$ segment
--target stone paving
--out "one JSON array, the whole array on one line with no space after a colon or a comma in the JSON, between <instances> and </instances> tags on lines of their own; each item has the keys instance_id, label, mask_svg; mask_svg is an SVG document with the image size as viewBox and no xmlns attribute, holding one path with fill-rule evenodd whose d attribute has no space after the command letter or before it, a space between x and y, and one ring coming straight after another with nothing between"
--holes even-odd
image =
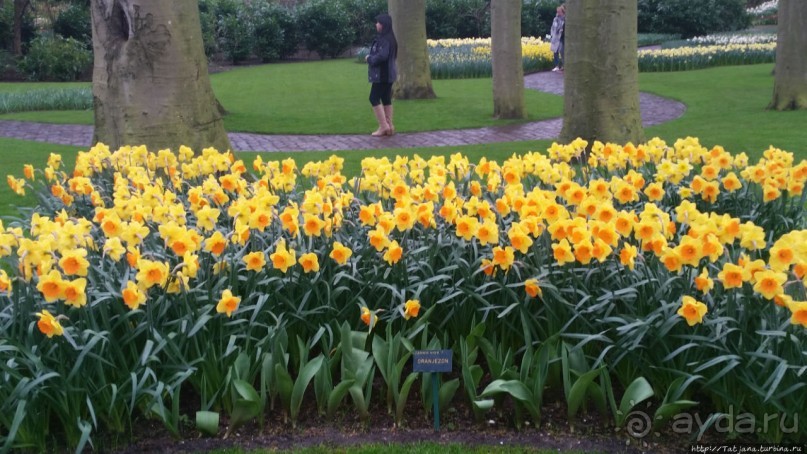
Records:
<instances>
[{"instance_id":1,"label":"stone paving","mask_svg":"<svg viewBox=\"0 0 807 454\"><path fill-rule=\"evenodd\" d=\"M229 133L231 144L235 151L306 151L399 148L451 146L532 140L557 139L562 126L562 118L511 125L466 129L423 132L399 133L391 137L372 137L368 134L360 135L267 135L248 133ZM63 125L0 120L0 137L4 137L81 147L89 146L92 139L92 125ZM676 119L683 115L686 109L685 105L679 102L646 93L640 93L640 102L643 124L649 126ZM525 75L525 88L563 95L563 74L555 72L542 72Z\"/></svg>"}]
</instances>

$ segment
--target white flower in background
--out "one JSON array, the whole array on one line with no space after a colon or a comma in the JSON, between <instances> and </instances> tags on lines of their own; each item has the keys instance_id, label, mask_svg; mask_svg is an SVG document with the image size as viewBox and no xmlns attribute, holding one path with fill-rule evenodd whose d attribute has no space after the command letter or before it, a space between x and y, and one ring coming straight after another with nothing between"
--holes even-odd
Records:
<instances>
[{"instance_id":1,"label":"white flower in background","mask_svg":"<svg viewBox=\"0 0 807 454\"><path fill-rule=\"evenodd\" d=\"M772 1L767 1L755 7L746 9L748 13L752 16L759 17L771 15L778 12L778 0L770 0Z\"/></svg>"}]
</instances>

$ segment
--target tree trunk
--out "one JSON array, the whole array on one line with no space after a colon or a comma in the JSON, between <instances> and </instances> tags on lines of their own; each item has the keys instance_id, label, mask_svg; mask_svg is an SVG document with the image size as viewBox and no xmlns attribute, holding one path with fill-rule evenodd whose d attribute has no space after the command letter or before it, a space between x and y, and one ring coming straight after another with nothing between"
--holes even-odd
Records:
<instances>
[{"instance_id":1,"label":"tree trunk","mask_svg":"<svg viewBox=\"0 0 807 454\"><path fill-rule=\"evenodd\" d=\"M26 11L30 5L30 0L14 0L13 7L14 5L13 28L12 53L16 56L22 56L22 27Z\"/></svg>"},{"instance_id":2,"label":"tree trunk","mask_svg":"<svg viewBox=\"0 0 807 454\"><path fill-rule=\"evenodd\" d=\"M637 0L570 0L566 3L564 120L560 139L567 142L579 137L591 141L596 140L620 143L641 143L644 137L639 105L637 45Z\"/></svg>"},{"instance_id":3,"label":"tree trunk","mask_svg":"<svg viewBox=\"0 0 807 454\"><path fill-rule=\"evenodd\" d=\"M773 98L768 108L778 110L788 110L807 109L807 0L779 0L778 12L777 43Z\"/></svg>"},{"instance_id":4,"label":"tree trunk","mask_svg":"<svg viewBox=\"0 0 807 454\"><path fill-rule=\"evenodd\" d=\"M425 9L425 0L388 0L388 8L393 21L393 28L398 44L397 66L398 72L397 81L394 86L394 97L398 99L428 99L436 97L432 87L429 58L426 40Z\"/></svg>"},{"instance_id":5,"label":"tree trunk","mask_svg":"<svg viewBox=\"0 0 807 454\"><path fill-rule=\"evenodd\" d=\"M526 117L524 94L524 86L521 41L521 16L522 0L493 0L491 4L491 16L492 38L491 49L493 73L493 91L494 117L505 119L518 119Z\"/></svg>"},{"instance_id":6,"label":"tree trunk","mask_svg":"<svg viewBox=\"0 0 807 454\"><path fill-rule=\"evenodd\" d=\"M93 0L91 5L94 57L93 88L95 120L94 142L103 142L114 149L123 145L145 145L150 149L177 148L183 144L197 150L212 146L222 151L229 150L230 145L210 83L207 64L203 49L197 0L187 0Z\"/></svg>"}]
</instances>

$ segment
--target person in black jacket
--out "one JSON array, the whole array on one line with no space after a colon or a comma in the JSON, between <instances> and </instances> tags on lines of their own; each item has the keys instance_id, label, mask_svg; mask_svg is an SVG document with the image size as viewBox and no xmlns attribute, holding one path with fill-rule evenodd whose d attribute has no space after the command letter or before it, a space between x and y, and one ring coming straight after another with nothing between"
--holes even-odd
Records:
<instances>
[{"instance_id":1,"label":"person in black jacket","mask_svg":"<svg viewBox=\"0 0 807 454\"><path fill-rule=\"evenodd\" d=\"M392 87L397 77L396 59L397 55L397 42L393 31L391 15L384 13L376 16L376 26L377 34L365 59L368 64L368 80L372 84L369 99L378 122L379 128L371 134L376 137L394 134L395 130L392 121L393 117L392 98Z\"/></svg>"}]
</instances>

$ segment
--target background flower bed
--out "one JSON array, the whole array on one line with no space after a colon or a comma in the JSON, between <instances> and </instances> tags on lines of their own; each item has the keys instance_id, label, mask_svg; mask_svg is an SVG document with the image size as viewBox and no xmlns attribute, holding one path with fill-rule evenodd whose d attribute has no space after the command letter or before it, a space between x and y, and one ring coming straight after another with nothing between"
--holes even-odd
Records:
<instances>
[{"instance_id":1,"label":"background flower bed","mask_svg":"<svg viewBox=\"0 0 807 454\"><path fill-rule=\"evenodd\" d=\"M600 408L620 427L632 406L652 398L659 428L675 413L696 404L714 414L748 411L757 416L775 411L791 421L804 405L804 284L804 183L807 165L772 147L757 164L688 138L669 146L657 139L641 146L595 145L586 166L569 165L585 150L585 143L552 146L547 155L531 153L502 162L408 158L364 160L362 177L345 181L338 158L298 166L291 160L246 164L214 150L149 153L140 146L111 151L100 145L78 157L75 171L62 174L56 154L43 171L25 168L25 179L7 178L18 193L41 186L41 202L33 214L8 223L0 240L6 267L2 275L2 369L6 379L0 415L6 446L44 446L43 432L81 447L95 430L124 432L141 413L161 419L171 431L181 431L180 397L192 392L200 400L199 429L216 432L218 415L228 414L228 431L271 410L295 421L304 398L313 400L326 419L348 401L365 421L373 398L384 400L398 424L412 386L422 386L424 412L429 406L428 380L410 372L410 353L415 348L453 348L459 377L442 384L440 400L467 399L479 417L511 398L517 407L514 424L539 420L544 394L564 396L571 421L588 404ZM768 440L804 440L804 430L789 423L758 435ZM374 389L374 376L385 384Z\"/></svg>"},{"instance_id":2,"label":"background flower bed","mask_svg":"<svg viewBox=\"0 0 807 454\"><path fill-rule=\"evenodd\" d=\"M647 43L662 44L660 49L640 49L638 53L638 67L641 72L677 71L700 69L717 66L744 65L775 62L776 36L768 33L723 33L680 40L674 35L646 35ZM492 77L492 68L489 38L469 38L465 39L450 39L428 40L431 74L433 79L454 79ZM553 56L548 43L539 38L525 37L521 41L524 73L548 70L553 64ZM363 48L357 51L356 61L363 64L367 49Z\"/></svg>"},{"instance_id":3,"label":"background flower bed","mask_svg":"<svg viewBox=\"0 0 807 454\"><path fill-rule=\"evenodd\" d=\"M432 79L448 79L487 78L492 77L491 46L491 38L468 38L466 39L453 39L427 40L430 62L430 71ZM550 44L539 38L531 37L522 37L522 60L525 73L547 70L553 66L553 55L550 49ZM368 48L362 48L357 53L356 61L363 64Z\"/></svg>"}]
</instances>

